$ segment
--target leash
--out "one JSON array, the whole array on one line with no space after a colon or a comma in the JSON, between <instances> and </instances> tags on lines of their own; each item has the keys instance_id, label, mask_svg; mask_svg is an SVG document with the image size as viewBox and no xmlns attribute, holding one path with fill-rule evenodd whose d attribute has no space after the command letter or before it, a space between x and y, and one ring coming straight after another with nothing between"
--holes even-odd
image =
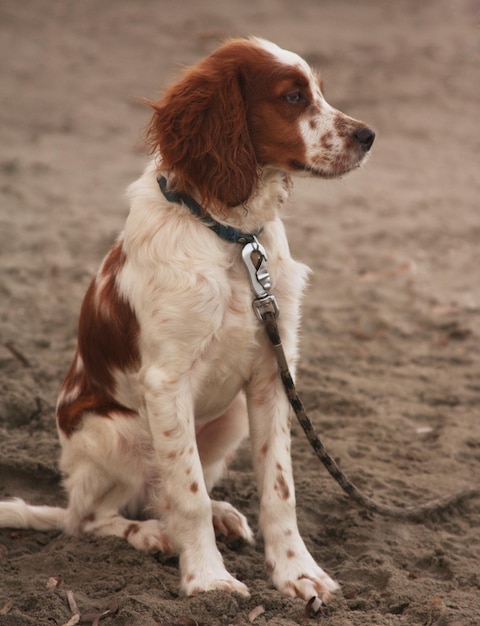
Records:
<instances>
[{"instance_id":1,"label":"leash","mask_svg":"<svg viewBox=\"0 0 480 626\"><path fill-rule=\"evenodd\" d=\"M346 475L340 468L318 436L313 425L297 392L293 378L290 372L278 329L277 320L280 312L275 297L267 291L271 288L267 257L263 246L254 238L253 242L245 245L242 252L242 258L246 266L254 295L252 305L259 320L263 323L275 355L285 392L296 417L315 453L330 474L344 491L360 506L374 513L399 519L418 520L432 514L441 512L454 507L467 500L480 495L480 489L476 488L463 490L444 497L431 500L417 506L406 506L398 507L381 503L363 493Z\"/></svg>"},{"instance_id":2,"label":"leash","mask_svg":"<svg viewBox=\"0 0 480 626\"><path fill-rule=\"evenodd\" d=\"M161 176L157 179L161 191L168 201L184 205L208 227L221 238L226 241L243 245L242 258L247 270L254 297L252 305L258 320L262 322L273 349L286 395L299 423L314 451L327 470L343 490L360 506L374 513L399 519L416 520L454 507L469 499L480 496L480 488L465 489L442 498L430 500L417 506L406 506L398 507L378 502L365 494L345 475L328 451L318 436L312 423L297 392L293 378L290 372L278 329L277 320L280 313L275 296L269 293L271 282L268 270L268 261L265 249L258 241L257 237L263 229L255 233L244 233L233 228L219 223L206 213L202 206L186 193L168 189L167 180Z\"/></svg>"}]
</instances>

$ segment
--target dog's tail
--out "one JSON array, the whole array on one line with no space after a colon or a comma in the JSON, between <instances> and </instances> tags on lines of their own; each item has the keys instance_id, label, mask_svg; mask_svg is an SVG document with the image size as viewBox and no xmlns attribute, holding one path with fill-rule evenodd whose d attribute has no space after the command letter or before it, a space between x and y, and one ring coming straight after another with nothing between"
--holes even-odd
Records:
<instances>
[{"instance_id":1,"label":"dog's tail","mask_svg":"<svg viewBox=\"0 0 480 626\"><path fill-rule=\"evenodd\" d=\"M16 498L9 501L0 502L0 527L4 527L16 529L30 529L42 531L53 530L65 530L67 510L63 508L46 506L29 505L19 498Z\"/></svg>"}]
</instances>

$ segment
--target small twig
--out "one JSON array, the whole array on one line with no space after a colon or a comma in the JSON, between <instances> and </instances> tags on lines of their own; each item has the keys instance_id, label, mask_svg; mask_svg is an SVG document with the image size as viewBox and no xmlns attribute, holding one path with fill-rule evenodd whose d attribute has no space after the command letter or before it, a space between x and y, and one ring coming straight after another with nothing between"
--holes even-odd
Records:
<instances>
[{"instance_id":1,"label":"small twig","mask_svg":"<svg viewBox=\"0 0 480 626\"><path fill-rule=\"evenodd\" d=\"M76 601L74 597L73 591L68 590L66 591L67 599L70 609L73 613L73 614L69 621L62 626L74 626L79 623L80 619L80 613Z\"/></svg>"},{"instance_id":2,"label":"small twig","mask_svg":"<svg viewBox=\"0 0 480 626\"><path fill-rule=\"evenodd\" d=\"M74 597L73 591L67 589L66 593L69 606L72 612L77 613L79 613L78 607L76 601Z\"/></svg>"},{"instance_id":3,"label":"small twig","mask_svg":"<svg viewBox=\"0 0 480 626\"><path fill-rule=\"evenodd\" d=\"M15 604L13 600L9 600L0 610L0 615L5 615L11 610L14 605Z\"/></svg>"},{"instance_id":4,"label":"small twig","mask_svg":"<svg viewBox=\"0 0 480 626\"><path fill-rule=\"evenodd\" d=\"M14 346L12 341L8 341L4 343L4 345L9 351L24 367L29 368L31 367L31 364L29 360Z\"/></svg>"}]
</instances>

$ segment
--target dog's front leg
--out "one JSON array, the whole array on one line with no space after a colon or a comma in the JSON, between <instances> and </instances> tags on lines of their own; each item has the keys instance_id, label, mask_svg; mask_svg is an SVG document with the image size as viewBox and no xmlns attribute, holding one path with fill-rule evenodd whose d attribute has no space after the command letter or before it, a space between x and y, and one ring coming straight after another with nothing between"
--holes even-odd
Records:
<instances>
[{"instance_id":1,"label":"dog's front leg","mask_svg":"<svg viewBox=\"0 0 480 626\"><path fill-rule=\"evenodd\" d=\"M300 597L307 601L315 596L324 600L339 587L317 564L308 551L298 531L295 507L295 495L290 452L290 416L289 405L277 372L265 365L262 372L256 375L249 385L247 392L251 442L260 498L260 528L264 538L266 565L276 588L287 596Z\"/></svg>"},{"instance_id":2,"label":"dog's front leg","mask_svg":"<svg viewBox=\"0 0 480 626\"><path fill-rule=\"evenodd\" d=\"M191 380L187 376L174 380L168 380L159 368L150 368L144 377L146 408L161 485L161 514L166 516L168 534L180 556L181 590L188 595L215 589L238 592L248 596L247 587L228 573L216 545L212 520L212 505L206 488L196 443Z\"/></svg>"}]
</instances>

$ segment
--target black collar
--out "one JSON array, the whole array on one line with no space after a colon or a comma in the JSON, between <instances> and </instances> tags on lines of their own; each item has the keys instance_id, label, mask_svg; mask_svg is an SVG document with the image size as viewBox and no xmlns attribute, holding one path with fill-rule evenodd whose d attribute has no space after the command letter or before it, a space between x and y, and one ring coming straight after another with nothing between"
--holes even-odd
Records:
<instances>
[{"instance_id":1,"label":"black collar","mask_svg":"<svg viewBox=\"0 0 480 626\"><path fill-rule=\"evenodd\" d=\"M186 193L169 190L167 186L167 181L165 177L161 176L157 179L160 189L164 196L169 202L173 202L179 204L183 204L190 209L191 213L200 219L223 240L234 243L246 244L254 242L257 236L262 232L263 228L255 233L244 233L226 225L219 223L210 216L206 215L200 204L194 199Z\"/></svg>"}]
</instances>

